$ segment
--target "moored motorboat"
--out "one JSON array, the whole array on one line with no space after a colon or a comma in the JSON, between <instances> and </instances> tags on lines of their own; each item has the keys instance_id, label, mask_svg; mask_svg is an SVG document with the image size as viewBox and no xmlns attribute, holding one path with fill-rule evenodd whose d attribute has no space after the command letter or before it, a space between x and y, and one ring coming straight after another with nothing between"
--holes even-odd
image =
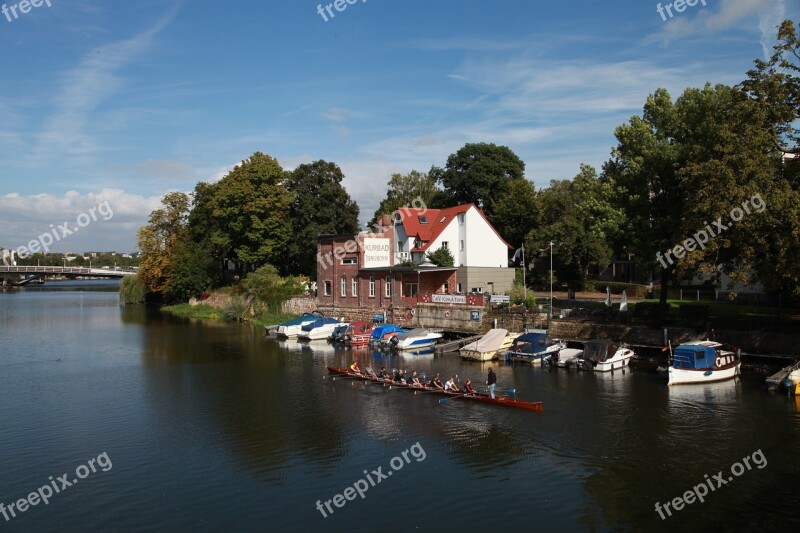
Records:
<instances>
[{"instance_id":1,"label":"moored motorboat","mask_svg":"<svg viewBox=\"0 0 800 533\"><path fill-rule=\"evenodd\" d=\"M555 365L561 368L569 368L571 365L576 367L580 364L580 360L583 354L583 349L565 348L552 356L547 362L552 365Z\"/></svg>"},{"instance_id":2,"label":"moored motorboat","mask_svg":"<svg viewBox=\"0 0 800 533\"><path fill-rule=\"evenodd\" d=\"M328 338L338 326L343 325L338 319L325 317L327 318L319 318L313 322L302 327L300 332L297 336L298 340L324 340Z\"/></svg>"},{"instance_id":3,"label":"moored motorboat","mask_svg":"<svg viewBox=\"0 0 800 533\"><path fill-rule=\"evenodd\" d=\"M382 325L375 327L372 331L370 338L370 342L375 343L379 343L386 338L387 342L391 337L403 332L408 331L401 327L393 324L382 324Z\"/></svg>"},{"instance_id":4,"label":"moored motorboat","mask_svg":"<svg viewBox=\"0 0 800 533\"><path fill-rule=\"evenodd\" d=\"M519 337L520 333L509 333L506 329L496 328L489 331L480 339L472 343L466 345L459 350L460 357L464 360L481 361L489 361L497 358L499 353L505 353L511 346L516 338Z\"/></svg>"},{"instance_id":5,"label":"moored motorboat","mask_svg":"<svg viewBox=\"0 0 800 533\"><path fill-rule=\"evenodd\" d=\"M789 393L793 395L800 396L800 367L795 366L791 372L787 376L783 381L783 385Z\"/></svg>"},{"instance_id":6,"label":"moored motorboat","mask_svg":"<svg viewBox=\"0 0 800 533\"><path fill-rule=\"evenodd\" d=\"M373 330L373 323L365 321L356 321L349 325L344 335L344 343L353 346L362 346L368 344Z\"/></svg>"},{"instance_id":7,"label":"moored motorboat","mask_svg":"<svg viewBox=\"0 0 800 533\"><path fill-rule=\"evenodd\" d=\"M370 377L360 374L356 374L347 369L332 367L327 367L328 372L333 375L339 375L358 380L370 382L381 383L387 386L421 392L431 393L437 395L448 398L457 399L461 399L502 406L519 408L531 411L542 412L543 410L542 402L531 402L503 396L497 396L493 399L487 394L477 392L469 394L458 392L449 392L427 386L417 387L396 382L388 379L382 380L376 377Z\"/></svg>"},{"instance_id":8,"label":"moored motorboat","mask_svg":"<svg viewBox=\"0 0 800 533\"><path fill-rule=\"evenodd\" d=\"M301 331L302 327L315 321L322 317L319 314L305 313L301 316L280 324L277 329L276 336L283 338L296 338Z\"/></svg>"},{"instance_id":9,"label":"moored motorboat","mask_svg":"<svg viewBox=\"0 0 800 533\"><path fill-rule=\"evenodd\" d=\"M442 334L430 331L424 328L416 328L406 332L398 334L390 339L390 344L395 348L399 350L419 350L431 347L442 338Z\"/></svg>"},{"instance_id":10,"label":"moored motorboat","mask_svg":"<svg viewBox=\"0 0 800 533\"><path fill-rule=\"evenodd\" d=\"M543 329L539 331L528 332L521 335L514 340L510 349L506 352L505 357L506 361L518 361L527 362L533 364L543 364L553 356L566 347L566 342L558 340L551 339Z\"/></svg>"},{"instance_id":11,"label":"moored motorboat","mask_svg":"<svg viewBox=\"0 0 800 533\"><path fill-rule=\"evenodd\" d=\"M704 383L732 379L740 373L741 362L739 355L731 351L723 350L720 342L707 340L705 341L694 341L682 344L675 348L672 357L672 363L668 369L668 385L695 383Z\"/></svg>"},{"instance_id":12,"label":"moored motorboat","mask_svg":"<svg viewBox=\"0 0 800 533\"><path fill-rule=\"evenodd\" d=\"M599 339L586 342L579 363L583 368L600 372L606 372L621 369L628 366L634 355L633 351L623 344L618 346L609 339Z\"/></svg>"}]
</instances>

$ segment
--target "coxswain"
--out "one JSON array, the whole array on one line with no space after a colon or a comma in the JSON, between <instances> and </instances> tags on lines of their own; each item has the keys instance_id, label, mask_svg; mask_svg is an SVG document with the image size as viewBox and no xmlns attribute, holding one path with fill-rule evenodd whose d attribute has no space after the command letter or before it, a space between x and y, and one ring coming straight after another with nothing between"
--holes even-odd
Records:
<instances>
[{"instance_id":1,"label":"coxswain","mask_svg":"<svg viewBox=\"0 0 800 533\"><path fill-rule=\"evenodd\" d=\"M451 376L447 382L446 383L444 389L448 392L455 392L457 393L461 391L458 388L455 384L454 376Z\"/></svg>"},{"instance_id":2,"label":"coxswain","mask_svg":"<svg viewBox=\"0 0 800 533\"><path fill-rule=\"evenodd\" d=\"M430 383L431 386L438 389L443 390L444 390L444 388L441 381L439 372L437 373Z\"/></svg>"},{"instance_id":3,"label":"coxswain","mask_svg":"<svg viewBox=\"0 0 800 533\"><path fill-rule=\"evenodd\" d=\"M463 392L466 394L474 394L475 392L471 384L471 381L468 377L465 382Z\"/></svg>"}]
</instances>

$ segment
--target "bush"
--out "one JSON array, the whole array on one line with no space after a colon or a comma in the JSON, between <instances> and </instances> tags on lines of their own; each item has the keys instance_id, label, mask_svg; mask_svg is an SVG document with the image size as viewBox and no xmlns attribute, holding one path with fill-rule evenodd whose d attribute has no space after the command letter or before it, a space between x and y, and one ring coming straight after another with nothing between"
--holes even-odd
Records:
<instances>
[{"instance_id":1,"label":"bush","mask_svg":"<svg viewBox=\"0 0 800 533\"><path fill-rule=\"evenodd\" d=\"M243 282L242 286L247 293L254 295L266 309L273 312L279 310L283 302L292 297L301 295L303 291L302 281L294 277L282 278L275 267L271 265L265 265L250 273Z\"/></svg>"},{"instance_id":2,"label":"bush","mask_svg":"<svg viewBox=\"0 0 800 533\"><path fill-rule=\"evenodd\" d=\"M120 286L120 299L123 304L136 304L145 302L146 289L143 283L139 281L138 276L124 276L121 281Z\"/></svg>"},{"instance_id":3,"label":"bush","mask_svg":"<svg viewBox=\"0 0 800 533\"><path fill-rule=\"evenodd\" d=\"M233 296L223 309L224 316L229 320L241 320L249 307L249 304L246 298L239 296Z\"/></svg>"},{"instance_id":4,"label":"bush","mask_svg":"<svg viewBox=\"0 0 800 533\"><path fill-rule=\"evenodd\" d=\"M521 283L515 281L509 293L510 301L510 305L523 305L530 309L535 308L536 304L534 293L531 289L527 291L527 298L526 300L524 288Z\"/></svg>"}]
</instances>

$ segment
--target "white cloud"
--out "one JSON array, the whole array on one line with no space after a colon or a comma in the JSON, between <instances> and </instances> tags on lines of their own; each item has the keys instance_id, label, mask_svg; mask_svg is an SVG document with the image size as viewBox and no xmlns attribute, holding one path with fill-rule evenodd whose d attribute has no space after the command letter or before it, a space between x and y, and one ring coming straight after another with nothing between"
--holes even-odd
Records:
<instances>
[{"instance_id":1,"label":"white cloud","mask_svg":"<svg viewBox=\"0 0 800 533\"><path fill-rule=\"evenodd\" d=\"M129 193L123 190L110 188L83 194L73 190L58 196L47 193L24 195L13 193L0 196L0 223L4 229L2 246L8 248L23 246L40 235L56 231L60 237L64 232L58 228L67 223L66 228L73 232L54 244L52 248L55 252L100 250L133 251L136 245L136 230L147 223L150 212L159 207L162 195L146 197ZM93 208L95 216L91 222L76 231L78 216L91 214ZM106 202L110 209L99 210L98 206Z\"/></svg>"}]
</instances>

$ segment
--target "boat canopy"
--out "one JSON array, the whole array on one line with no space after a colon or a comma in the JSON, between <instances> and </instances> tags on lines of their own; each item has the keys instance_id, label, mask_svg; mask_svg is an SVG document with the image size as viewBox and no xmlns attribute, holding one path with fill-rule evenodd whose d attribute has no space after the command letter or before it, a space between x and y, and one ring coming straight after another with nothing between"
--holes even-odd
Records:
<instances>
[{"instance_id":1,"label":"boat canopy","mask_svg":"<svg viewBox=\"0 0 800 533\"><path fill-rule=\"evenodd\" d=\"M428 335L428 330L421 328L415 328L404 332L397 335L398 340L404 340L410 338L424 337Z\"/></svg>"},{"instance_id":2,"label":"boat canopy","mask_svg":"<svg viewBox=\"0 0 800 533\"><path fill-rule=\"evenodd\" d=\"M302 330L307 332L319 327L330 324L335 324L340 322L336 318L325 317L323 318L319 318L312 322L302 326Z\"/></svg>"},{"instance_id":3,"label":"boat canopy","mask_svg":"<svg viewBox=\"0 0 800 533\"><path fill-rule=\"evenodd\" d=\"M704 346L700 344L684 344L677 347L673 353L673 368L679 368L696 369L711 368L715 363L718 349L714 346Z\"/></svg>"},{"instance_id":4,"label":"boat canopy","mask_svg":"<svg viewBox=\"0 0 800 533\"><path fill-rule=\"evenodd\" d=\"M377 340L381 339L386 335L390 333L397 332L401 333L407 331L399 326L392 324L384 324L373 329L371 336L372 338Z\"/></svg>"},{"instance_id":5,"label":"boat canopy","mask_svg":"<svg viewBox=\"0 0 800 533\"><path fill-rule=\"evenodd\" d=\"M303 315L294 319L285 322L280 324L280 326L292 326L299 325L313 321L320 317L313 315L310 313L304 313Z\"/></svg>"},{"instance_id":6,"label":"boat canopy","mask_svg":"<svg viewBox=\"0 0 800 533\"><path fill-rule=\"evenodd\" d=\"M549 337L547 333L540 333L525 333L513 341L512 351L522 353L537 353L545 350L554 343Z\"/></svg>"},{"instance_id":7,"label":"boat canopy","mask_svg":"<svg viewBox=\"0 0 800 533\"><path fill-rule=\"evenodd\" d=\"M482 338L463 347L462 350L466 351L487 352L495 351L499 349L508 333L506 329L499 329L492 329L483 336Z\"/></svg>"},{"instance_id":8,"label":"boat canopy","mask_svg":"<svg viewBox=\"0 0 800 533\"><path fill-rule=\"evenodd\" d=\"M617 346L609 339L588 340L584 345L583 358L592 360L598 362L603 362L614 355L617 351Z\"/></svg>"}]
</instances>

